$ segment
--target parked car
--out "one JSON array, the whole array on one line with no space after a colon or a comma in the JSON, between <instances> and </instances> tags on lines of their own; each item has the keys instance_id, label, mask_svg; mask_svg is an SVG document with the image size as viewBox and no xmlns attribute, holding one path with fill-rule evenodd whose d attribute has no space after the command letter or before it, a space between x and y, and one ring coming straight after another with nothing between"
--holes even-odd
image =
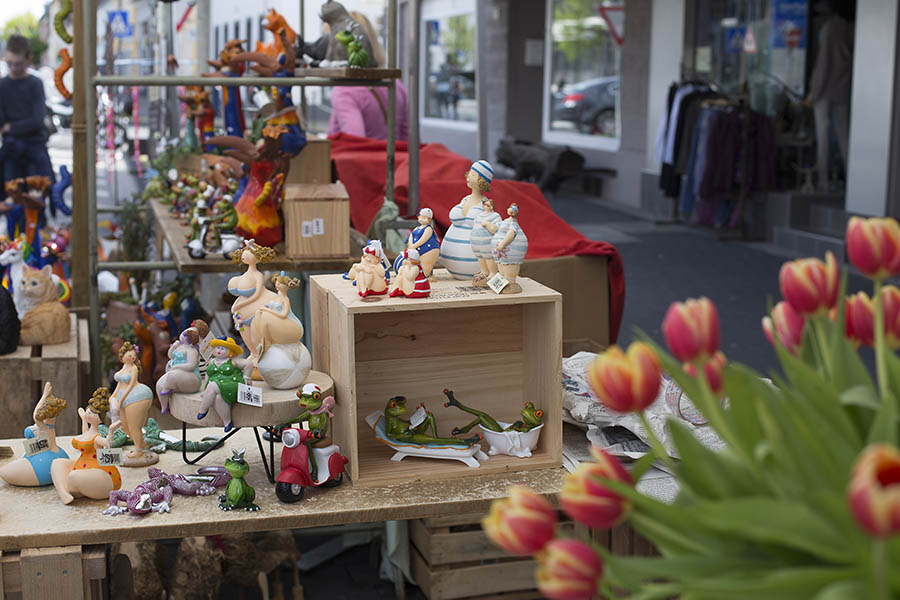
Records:
<instances>
[{"instance_id":1,"label":"parked car","mask_svg":"<svg viewBox=\"0 0 900 600\"><path fill-rule=\"evenodd\" d=\"M616 137L616 103L619 87L619 79L616 75L585 80L565 87L554 94L552 121L570 121L576 130L585 133L612 137Z\"/></svg>"}]
</instances>

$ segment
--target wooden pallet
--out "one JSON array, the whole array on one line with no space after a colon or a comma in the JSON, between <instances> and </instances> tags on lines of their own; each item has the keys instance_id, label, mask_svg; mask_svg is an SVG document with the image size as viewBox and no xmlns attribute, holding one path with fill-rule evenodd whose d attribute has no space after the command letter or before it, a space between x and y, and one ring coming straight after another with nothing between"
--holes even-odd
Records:
<instances>
[{"instance_id":1,"label":"wooden pallet","mask_svg":"<svg viewBox=\"0 0 900 600\"><path fill-rule=\"evenodd\" d=\"M106 547L102 545L86 546L61 546L0 552L0 599L20 598L24 600L43 600L49 598L76 600L92 599L99 600L103 598L103 581L106 576Z\"/></svg>"}]
</instances>

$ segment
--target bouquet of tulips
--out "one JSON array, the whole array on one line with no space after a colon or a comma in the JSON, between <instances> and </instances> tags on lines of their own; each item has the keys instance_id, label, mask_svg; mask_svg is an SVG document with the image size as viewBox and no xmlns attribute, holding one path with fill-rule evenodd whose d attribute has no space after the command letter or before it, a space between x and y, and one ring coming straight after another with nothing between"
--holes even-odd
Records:
<instances>
[{"instance_id":1,"label":"bouquet of tulips","mask_svg":"<svg viewBox=\"0 0 900 600\"><path fill-rule=\"evenodd\" d=\"M900 226L892 219L850 219L846 239L849 261L873 282L873 297L861 292L847 296L835 257L830 252L824 261L810 258L786 262L778 275L783 298L762 321L763 329L777 352L783 370L769 382L742 365L730 364L719 349L719 324L715 305L704 298L671 305L661 328L671 354L649 341L633 343L625 353L613 345L592 364L587 375L596 396L609 410L642 413L656 398L663 368L675 379L726 444L720 452L703 447L676 418L667 424L680 461L671 459L644 420L653 451L627 471L616 459L595 448L593 462L580 464L565 480L560 496L561 509L577 522L599 530L625 521L657 547L660 557L615 556L606 548L556 536L557 512L546 499L523 487L512 488L507 499L495 501L482 526L493 541L513 554L537 556L536 578L541 593L552 599L589 598L600 592L606 597L712 599L900 599L900 452L899 448L900 360L893 352L900 347L900 290L883 282L900 273ZM676 475L680 492L672 504L641 495L634 487L654 459L664 461ZM875 379L857 354L860 343L875 348Z\"/></svg>"}]
</instances>

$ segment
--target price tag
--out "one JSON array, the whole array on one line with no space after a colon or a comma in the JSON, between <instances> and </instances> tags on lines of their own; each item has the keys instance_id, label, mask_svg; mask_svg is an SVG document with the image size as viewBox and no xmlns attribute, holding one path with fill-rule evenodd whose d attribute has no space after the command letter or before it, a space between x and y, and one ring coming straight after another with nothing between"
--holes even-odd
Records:
<instances>
[{"instance_id":1,"label":"price tag","mask_svg":"<svg viewBox=\"0 0 900 600\"><path fill-rule=\"evenodd\" d=\"M50 449L50 442L48 434L42 431L33 438L24 439L25 456L32 456L46 451Z\"/></svg>"},{"instance_id":2,"label":"price tag","mask_svg":"<svg viewBox=\"0 0 900 600\"><path fill-rule=\"evenodd\" d=\"M326 234L325 233L324 218L316 218L312 220L313 228L313 235L317 236Z\"/></svg>"},{"instance_id":3,"label":"price tag","mask_svg":"<svg viewBox=\"0 0 900 600\"><path fill-rule=\"evenodd\" d=\"M168 443L176 443L182 440L161 430L158 435L161 440Z\"/></svg>"},{"instance_id":4,"label":"price tag","mask_svg":"<svg viewBox=\"0 0 900 600\"><path fill-rule=\"evenodd\" d=\"M410 427L412 428L417 427L424 422L427 416L427 412L423 406L420 406L413 414L410 419Z\"/></svg>"},{"instance_id":5,"label":"price tag","mask_svg":"<svg viewBox=\"0 0 900 600\"><path fill-rule=\"evenodd\" d=\"M487 284L490 289L496 294L500 294L503 289L509 284L509 281L506 279L498 272L492 277L488 280Z\"/></svg>"},{"instance_id":6,"label":"price tag","mask_svg":"<svg viewBox=\"0 0 900 600\"><path fill-rule=\"evenodd\" d=\"M215 337L210 329L206 337L200 341L199 345L199 349L200 353L204 360L209 361L212 355L212 349L209 344Z\"/></svg>"},{"instance_id":7,"label":"price tag","mask_svg":"<svg viewBox=\"0 0 900 600\"><path fill-rule=\"evenodd\" d=\"M301 229L301 236L305 238L313 236L313 230L314 228L313 221L303 221Z\"/></svg>"},{"instance_id":8,"label":"price tag","mask_svg":"<svg viewBox=\"0 0 900 600\"><path fill-rule=\"evenodd\" d=\"M122 448L111 448L107 447L98 449L97 458L98 464L101 466L119 466L122 464L123 450Z\"/></svg>"},{"instance_id":9,"label":"price tag","mask_svg":"<svg viewBox=\"0 0 900 600\"><path fill-rule=\"evenodd\" d=\"M243 404L256 407L262 407L262 388L253 386L249 386L245 384L238 384L238 391L237 402Z\"/></svg>"}]
</instances>

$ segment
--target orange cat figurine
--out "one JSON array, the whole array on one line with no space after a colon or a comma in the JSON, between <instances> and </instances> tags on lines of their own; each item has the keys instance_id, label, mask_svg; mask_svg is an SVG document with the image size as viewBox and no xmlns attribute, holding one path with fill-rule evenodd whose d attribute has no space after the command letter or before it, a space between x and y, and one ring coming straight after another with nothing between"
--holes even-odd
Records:
<instances>
[{"instance_id":1,"label":"orange cat figurine","mask_svg":"<svg viewBox=\"0 0 900 600\"><path fill-rule=\"evenodd\" d=\"M49 265L40 270L28 269L23 270L22 291L30 309L25 313L21 323L20 345L59 344L70 340L70 320L68 311L59 301L59 288Z\"/></svg>"}]
</instances>

